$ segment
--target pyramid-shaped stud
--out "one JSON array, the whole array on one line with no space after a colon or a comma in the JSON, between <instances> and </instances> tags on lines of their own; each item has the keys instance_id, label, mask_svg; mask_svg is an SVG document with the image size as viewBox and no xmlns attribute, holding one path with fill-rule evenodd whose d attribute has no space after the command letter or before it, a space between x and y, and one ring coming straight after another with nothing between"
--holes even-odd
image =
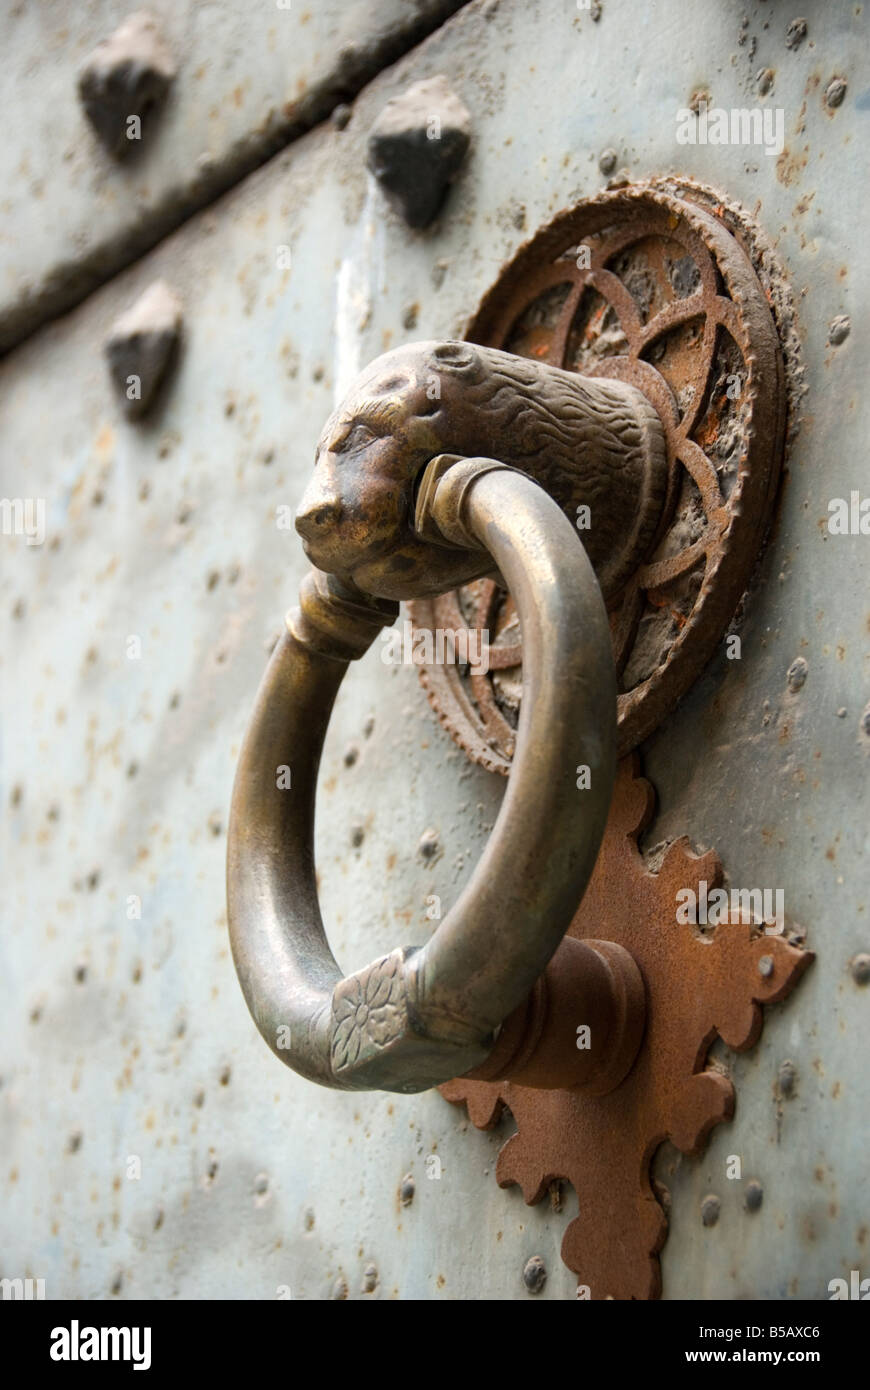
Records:
<instances>
[{"instance_id":1,"label":"pyramid-shaped stud","mask_svg":"<svg viewBox=\"0 0 870 1390\"><path fill-rule=\"evenodd\" d=\"M159 387L176 356L182 321L182 312L179 298L169 285L162 281L155 281L113 325L105 344L105 351L111 377L121 399L128 418L135 419L144 415L152 404Z\"/></svg>"},{"instance_id":2,"label":"pyramid-shaped stud","mask_svg":"<svg viewBox=\"0 0 870 1390\"><path fill-rule=\"evenodd\" d=\"M174 62L155 18L144 11L129 16L111 36L97 45L80 72L78 90L85 112L101 142L115 158L121 159L139 147L145 129L164 100L176 71Z\"/></svg>"},{"instance_id":3,"label":"pyramid-shaped stud","mask_svg":"<svg viewBox=\"0 0 870 1390\"><path fill-rule=\"evenodd\" d=\"M410 227L419 228L430 223L443 203L449 185L458 173L470 143L470 116L466 107L450 88L444 75L417 82L385 105L369 134L367 164L389 201Z\"/></svg>"}]
</instances>

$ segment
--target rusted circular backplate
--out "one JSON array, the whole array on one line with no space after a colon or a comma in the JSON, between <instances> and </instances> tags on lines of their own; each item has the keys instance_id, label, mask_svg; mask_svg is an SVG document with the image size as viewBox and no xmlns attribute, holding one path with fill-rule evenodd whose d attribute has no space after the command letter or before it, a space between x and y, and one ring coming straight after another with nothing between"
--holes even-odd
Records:
<instances>
[{"instance_id":1,"label":"rusted circular backplate","mask_svg":"<svg viewBox=\"0 0 870 1390\"><path fill-rule=\"evenodd\" d=\"M618 735L620 757L652 733L698 676L722 638L746 587L768 523L779 474L785 409L782 360L774 318L748 255L720 208L699 193L648 183L603 194L561 214L518 252L480 304L465 338L590 375L619 378L640 388L655 405L665 428L669 463L668 497L659 531L645 562L610 606L611 628L619 688ZM443 724L472 760L505 775L510 771L521 696L521 636L513 602L492 580L480 580L432 600L418 600L409 606L416 628L474 628L489 633L488 674L453 665L423 665L420 677Z\"/></svg>"}]
</instances>

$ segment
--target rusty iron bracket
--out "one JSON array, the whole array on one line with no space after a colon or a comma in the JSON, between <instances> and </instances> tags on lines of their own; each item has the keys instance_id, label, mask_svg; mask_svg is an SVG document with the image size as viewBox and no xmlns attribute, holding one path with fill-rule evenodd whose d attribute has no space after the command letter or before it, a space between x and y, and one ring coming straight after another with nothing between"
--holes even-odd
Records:
<instances>
[{"instance_id":1,"label":"rusty iron bracket","mask_svg":"<svg viewBox=\"0 0 870 1390\"><path fill-rule=\"evenodd\" d=\"M520 1185L527 1205L542 1201L554 1180L569 1180L578 1193L580 1212L565 1230L561 1256L593 1299L652 1299L661 1295L660 1253L669 1223L651 1179L650 1164L665 1139L688 1156L701 1152L712 1129L735 1113L735 1087L728 1076L708 1063L707 1053L716 1036L738 1052L754 1046L762 1031L762 1007L788 996L813 959L813 954L737 912L712 930L677 920L678 892L689 887L697 894L703 879L711 890L722 883L722 864L714 850L694 856L685 837L671 844L657 873L651 873L638 848L638 837L654 815L654 789L640 774L637 754L621 761L605 837L590 884L565 939L585 943L602 935L631 957L642 978L646 1001L645 1032L636 1061L622 1082L602 1095L587 1085L554 1089L508 1081L456 1079L439 1087L447 1101L467 1105L469 1117L478 1129L492 1129L508 1109L518 1128L500 1151L495 1175L500 1186ZM575 1009L560 1008L563 1031L586 1022L579 999Z\"/></svg>"}]
</instances>

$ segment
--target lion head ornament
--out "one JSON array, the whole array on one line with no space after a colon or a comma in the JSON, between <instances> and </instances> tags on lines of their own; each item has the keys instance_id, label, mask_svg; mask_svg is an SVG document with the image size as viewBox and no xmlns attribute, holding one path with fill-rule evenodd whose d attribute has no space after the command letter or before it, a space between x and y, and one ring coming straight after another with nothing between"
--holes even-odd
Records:
<instances>
[{"instance_id":1,"label":"lion head ornament","mask_svg":"<svg viewBox=\"0 0 870 1390\"><path fill-rule=\"evenodd\" d=\"M648 442L642 414L652 409L638 391L618 381L588 381L575 373L503 352L462 342L422 342L388 352L371 363L327 422L317 446L314 474L297 512L296 525L311 563L381 598L398 599L433 596L493 571L492 559L484 552L446 548L422 539L414 530L415 493L426 464L439 454L492 458L534 477L565 511L572 514L581 501L603 520L584 540L595 568L613 551L622 490L623 517L637 505L634 474L646 466Z\"/></svg>"}]
</instances>

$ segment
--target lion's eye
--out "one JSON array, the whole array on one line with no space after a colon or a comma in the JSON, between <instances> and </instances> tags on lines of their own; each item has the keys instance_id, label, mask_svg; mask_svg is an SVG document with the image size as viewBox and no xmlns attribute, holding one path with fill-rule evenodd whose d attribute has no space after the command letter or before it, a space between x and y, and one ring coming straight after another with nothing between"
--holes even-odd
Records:
<instances>
[{"instance_id":1,"label":"lion's eye","mask_svg":"<svg viewBox=\"0 0 870 1390\"><path fill-rule=\"evenodd\" d=\"M377 437L372 430L362 424L356 424L346 436L342 446L342 452L354 451L368 447Z\"/></svg>"}]
</instances>

